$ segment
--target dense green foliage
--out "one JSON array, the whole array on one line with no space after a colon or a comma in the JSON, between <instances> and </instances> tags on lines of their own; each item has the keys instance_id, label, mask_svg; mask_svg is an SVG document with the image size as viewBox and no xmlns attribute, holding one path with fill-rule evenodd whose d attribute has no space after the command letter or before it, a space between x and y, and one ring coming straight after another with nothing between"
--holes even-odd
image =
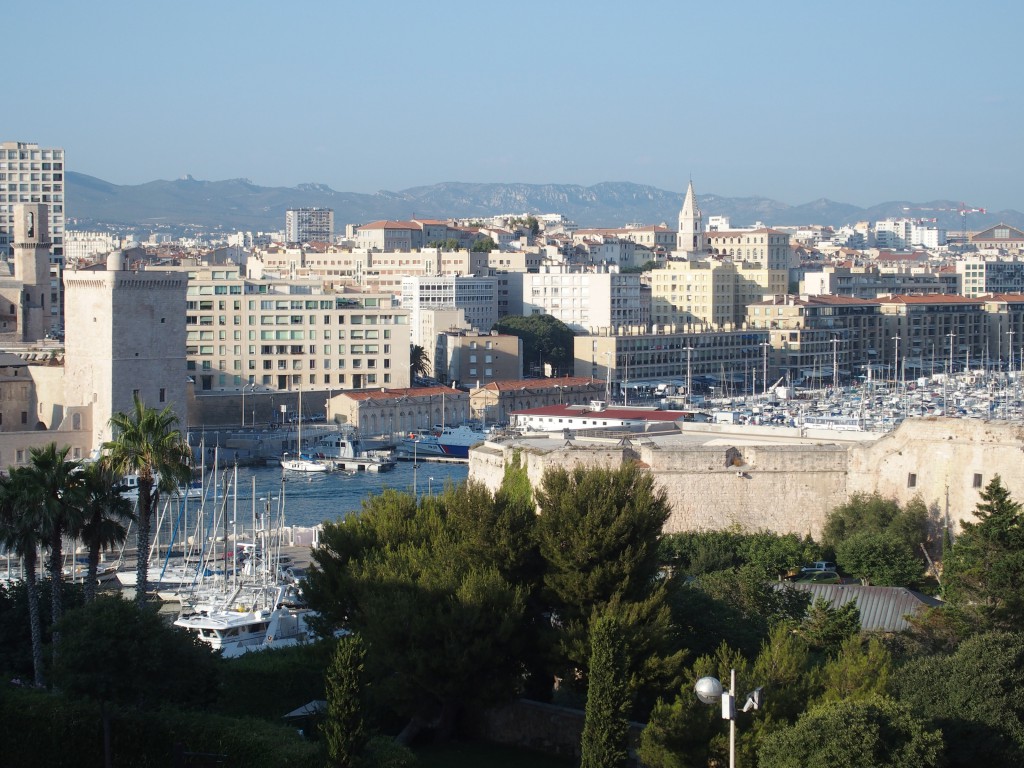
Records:
<instances>
[{"instance_id":1,"label":"dense green foliage","mask_svg":"<svg viewBox=\"0 0 1024 768\"><path fill-rule=\"evenodd\" d=\"M333 765L339 768L350 768L358 764L358 758L369 738L363 714L362 695L364 684L364 664L365 650L358 635L349 635L338 639L335 652L325 676L327 711L325 719L320 726L326 741L328 754Z\"/></svg>"},{"instance_id":2,"label":"dense green foliage","mask_svg":"<svg viewBox=\"0 0 1024 768\"><path fill-rule=\"evenodd\" d=\"M542 314L527 316L507 316L498 321L492 328L500 333L519 337L523 343L523 360L525 370L540 362L550 364L556 372L564 370L571 370L574 356L574 333L567 325L551 315Z\"/></svg>"},{"instance_id":3,"label":"dense green foliage","mask_svg":"<svg viewBox=\"0 0 1024 768\"><path fill-rule=\"evenodd\" d=\"M324 756L320 745L303 741L293 728L274 722L252 718L227 718L209 711L184 711L166 707L156 712L129 709L115 711L111 725L113 764L144 768L172 768L175 744L190 752L228 755L228 764L258 768L323 768ZM36 691L9 689L0 694L0 741L3 745L3 764L11 766L45 766L49 768L102 768L104 761L101 704L92 701ZM181 670L179 676L189 678L188 674Z\"/></svg>"},{"instance_id":4,"label":"dense green foliage","mask_svg":"<svg viewBox=\"0 0 1024 768\"><path fill-rule=\"evenodd\" d=\"M15 687L0 687L0 736L34 738L31 754L20 741L3 758L66 765L65 756L49 753L58 724L89 753L74 755L76 766L98 764L103 721L111 724L115 755L138 754L137 765L167 765L175 743L253 765L324 765L330 742L335 765L400 766L413 765L415 756L389 736L365 737L375 731L410 738L425 728L442 740L487 708L521 694L587 705L582 749L585 765L620 765L626 717L647 720L639 753L650 768L721 765L728 753L728 722L692 695L695 679L712 674L724 682L735 669L738 708L754 687L764 688L760 709L736 714L740 765L1019 765L1024 756L1024 635L1003 631L1024 619L1021 507L996 477L982 492L977 517L946 547L945 580L949 604L916 618L912 633L890 638L861 632L856 603L837 608L784 585L783 577L803 563L836 554L850 572L875 581L905 582L924 569L905 549L927 529L923 503L903 509L878 497L864 497L830 517L829 550L804 537L732 531L662 535L669 502L646 471L630 463L615 469L554 468L533 488L520 453L514 455L498 492L471 482L422 498L389 490L366 501L363 512L326 527L305 587L326 631L340 626L358 630L366 659L351 638L224 661L134 603L104 597L84 604L81 586L36 584L34 610L29 582L0 589L0 668L11 677L51 679L59 692L39 696ZM78 495L95 471L64 471L61 451L41 452L36 468L0 479L0 534L14 552L54 551L53 526L83 538L90 521L110 526L108 533L88 540L96 551L123 536L124 517L111 508L109 475L96 472L94 500ZM279 726L282 714L324 697L333 705L333 736L314 744L296 740L296 729L317 735L314 722ZM63 620L52 623L54 595L67 605ZM48 660L52 637L60 637L60 652Z\"/></svg>"},{"instance_id":5,"label":"dense green foliage","mask_svg":"<svg viewBox=\"0 0 1024 768\"><path fill-rule=\"evenodd\" d=\"M946 737L949 761L952 766L1019 766L1024 755L1024 636L1020 633L992 632L971 637L963 641L953 654L935 654L912 659L894 678L894 691L899 700L941 728Z\"/></svg>"},{"instance_id":6,"label":"dense green foliage","mask_svg":"<svg viewBox=\"0 0 1024 768\"><path fill-rule=\"evenodd\" d=\"M473 252L488 252L498 250L498 246L491 237L482 237L473 242L470 249Z\"/></svg>"},{"instance_id":7,"label":"dense green foliage","mask_svg":"<svg viewBox=\"0 0 1024 768\"><path fill-rule=\"evenodd\" d=\"M893 499L876 494L855 494L849 501L833 510L827 519L823 535L823 546L835 552L837 563L843 571L872 584L883 586L915 586L923 580L925 563L921 547L934 545L932 528L927 507L919 497L911 501L903 508Z\"/></svg>"},{"instance_id":8,"label":"dense green foliage","mask_svg":"<svg viewBox=\"0 0 1024 768\"><path fill-rule=\"evenodd\" d=\"M836 650L849 638L857 635L861 630L859 609L855 600L835 609L829 601L820 598L813 601L798 630L812 649L831 653Z\"/></svg>"},{"instance_id":9,"label":"dense green foliage","mask_svg":"<svg viewBox=\"0 0 1024 768\"><path fill-rule=\"evenodd\" d=\"M642 695L651 685L660 688L678 678L684 652L675 636L669 603L671 582L659 578L658 539L670 509L664 491L656 489L650 474L629 463L615 470L549 468L536 494L540 513L536 528L540 552L545 562L543 595L558 628L555 646L562 667L555 672L565 681L584 681L590 658L589 625L594 615L609 609L616 614L630 654L628 665L631 692Z\"/></svg>"},{"instance_id":10,"label":"dense green foliage","mask_svg":"<svg viewBox=\"0 0 1024 768\"><path fill-rule=\"evenodd\" d=\"M766 531L748 533L735 529L716 531L683 532L663 536L659 544L661 561L691 576L738 568L747 565L755 566L771 578L776 578L808 562L821 558L821 548L808 537L800 538L793 534L781 535Z\"/></svg>"},{"instance_id":11,"label":"dense green foliage","mask_svg":"<svg viewBox=\"0 0 1024 768\"><path fill-rule=\"evenodd\" d=\"M626 653L623 636L614 615L598 615L591 623L591 654L589 662L590 673L581 743L581 768L620 768L625 765L628 754L628 732L629 693L626 678Z\"/></svg>"},{"instance_id":12,"label":"dense green foliage","mask_svg":"<svg viewBox=\"0 0 1024 768\"><path fill-rule=\"evenodd\" d=\"M210 704L216 698L221 660L194 636L168 626L155 610L115 596L101 596L92 602L69 612L58 625L65 638L54 671L54 680L60 688L74 695L140 708L165 705L171 703L194 705ZM188 674L178 674L174 670L188 670Z\"/></svg>"},{"instance_id":13,"label":"dense green foliage","mask_svg":"<svg viewBox=\"0 0 1024 768\"><path fill-rule=\"evenodd\" d=\"M438 719L442 732L451 732L461 711L505 699L514 693L522 670L518 652L524 632L525 590L505 578L501 568L515 568L516 525L501 515L485 487L468 482L418 503L409 495L389 490L366 501L361 515L350 515L339 523L326 525L308 579L308 601L332 621L344 621L365 640L367 669L377 684L374 691L418 727ZM491 547L477 547L473 544L482 532L496 536Z\"/></svg>"},{"instance_id":14,"label":"dense green foliage","mask_svg":"<svg viewBox=\"0 0 1024 768\"><path fill-rule=\"evenodd\" d=\"M782 728L766 737L758 752L758 765L762 768L806 768L810 766L827 766L831 768L927 768L940 765L943 747L942 732L928 728L905 707L886 697L873 696L862 699L822 703L810 709L793 725Z\"/></svg>"},{"instance_id":15,"label":"dense green foliage","mask_svg":"<svg viewBox=\"0 0 1024 768\"><path fill-rule=\"evenodd\" d=\"M978 522L965 522L953 545L944 582L944 594L951 604L970 615L980 628L1013 629L1020 627L1024 616L1024 519L1021 504L1012 498L997 474L983 490L976 511Z\"/></svg>"}]
</instances>

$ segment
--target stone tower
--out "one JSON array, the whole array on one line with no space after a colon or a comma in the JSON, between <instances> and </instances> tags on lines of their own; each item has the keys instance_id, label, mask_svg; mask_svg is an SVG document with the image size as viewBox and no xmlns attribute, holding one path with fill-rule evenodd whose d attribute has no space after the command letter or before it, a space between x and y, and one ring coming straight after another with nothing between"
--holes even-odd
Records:
<instances>
[{"instance_id":1,"label":"stone tower","mask_svg":"<svg viewBox=\"0 0 1024 768\"><path fill-rule=\"evenodd\" d=\"M130 271L123 254L116 250L107 259L107 270L71 270L66 272L65 398L69 405L92 406L93 448L112 438L108 420L115 412L131 412L136 392L145 405L160 410L169 406L178 417L180 430L187 428L186 313L187 273Z\"/></svg>"},{"instance_id":2,"label":"stone tower","mask_svg":"<svg viewBox=\"0 0 1024 768\"><path fill-rule=\"evenodd\" d=\"M51 292L50 277L50 254L52 246L48 229L47 208L45 204L22 204L15 206L14 223L13 259L14 269L13 280L22 285L18 305L18 340L24 342L33 342L43 339L50 325L51 315L49 301Z\"/></svg>"},{"instance_id":3,"label":"stone tower","mask_svg":"<svg viewBox=\"0 0 1024 768\"><path fill-rule=\"evenodd\" d=\"M679 215L676 248L677 252L681 252L689 258L705 252L704 230L701 211L697 206L692 181L690 181L687 190L683 205Z\"/></svg>"}]
</instances>

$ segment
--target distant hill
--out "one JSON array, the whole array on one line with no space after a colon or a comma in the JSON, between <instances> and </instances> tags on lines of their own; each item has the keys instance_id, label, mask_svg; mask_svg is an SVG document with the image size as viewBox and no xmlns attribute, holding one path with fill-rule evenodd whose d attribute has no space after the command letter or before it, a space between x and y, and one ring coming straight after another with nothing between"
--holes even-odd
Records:
<instances>
[{"instance_id":1,"label":"distant hill","mask_svg":"<svg viewBox=\"0 0 1024 768\"><path fill-rule=\"evenodd\" d=\"M395 192L381 190L374 194L340 192L319 184L303 184L293 188L259 186L246 179L203 181L189 177L172 181L160 180L137 185L116 185L85 174L66 172L66 208L70 229L157 229L175 232L255 230L274 231L283 229L287 208L320 206L334 209L337 228L378 219L441 218L472 218L504 213L561 213L584 227L616 227L631 223L675 225L684 194L627 182L606 182L587 187L569 184L479 184L447 182ZM731 198L697 192L703 215L728 215L735 226L746 226L759 221L776 226L817 224L836 225L901 216L920 215L937 218L939 224L954 232L962 227L956 201L886 202L867 209L823 199L793 207L767 198ZM969 215L968 227L974 231L1000 222L1024 228L1024 215L1014 210Z\"/></svg>"}]
</instances>

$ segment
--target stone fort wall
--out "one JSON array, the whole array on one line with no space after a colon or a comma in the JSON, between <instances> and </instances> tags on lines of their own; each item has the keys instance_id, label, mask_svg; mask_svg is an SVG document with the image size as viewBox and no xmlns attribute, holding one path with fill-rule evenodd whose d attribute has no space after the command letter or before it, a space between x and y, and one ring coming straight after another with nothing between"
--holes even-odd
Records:
<instances>
[{"instance_id":1,"label":"stone fort wall","mask_svg":"<svg viewBox=\"0 0 1024 768\"><path fill-rule=\"evenodd\" d=\"M938 418L906 420L897 430L874 441L842 444L824 442L805 445L702 445L663 447L651 442L596 445L574 440L555 450L543 450L524 440L516 444L489 442L471 451L469 476L495 490L500 484L506 463L518 449L534 488L539 486L545 470L552 466L618 466L624 460L638 460L652 471L658 484L666 491L673 509L665 530L670 532L738 526L746 531L763 529L820 537L828 513L856 493L880 493L903 504L920 495L939 520L947 518L954 527L971 518L981 490L998 472L1015 498L1024 502L1024 427L1003 422Z\"/></svg>"}]
</instances>

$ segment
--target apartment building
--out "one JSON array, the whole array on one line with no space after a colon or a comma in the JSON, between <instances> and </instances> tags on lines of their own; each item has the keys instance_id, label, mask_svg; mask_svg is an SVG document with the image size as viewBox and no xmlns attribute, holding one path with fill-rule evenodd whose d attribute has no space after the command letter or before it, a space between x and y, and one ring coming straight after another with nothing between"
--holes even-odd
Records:
<instances>
[{"instance_id":1,"label":"apartment building","mask_svg":"<svg viewBox=\"0 0 1024 768\"><path fill-rule=\"evenodd\" d=\"M586 333L594 329L644 324L649 314L649 308L642 307L640 275L634 274L623 274L602 269L598 271L573 271L566 267L548 266L536 274L522 275L522 315L547 314L555 317L576 331Z\"/></svg>"},{"instance_id":2,"label":"apartment building","mask_svg":"<svg viewBox=\"0 0 1024 768\"><path fill-rule=\"evenodd\" d=\"M285 233L286 242L297 244L313 242L332 243L334 238L334 210L327 208L310 207L291 209L286 210Z\"/></svg>"},{"instance_id":3,"label":"apartment building","mask_svg":"<svg viewBox=\"0 0 1024 768\"><path fill-rule=\"evenodd\" d=\"M787 295L752 304L747 309L747 328L767 331L772 368L793 383L805 383L811 386L837 385L860 373L864 366L881 360L885 345L885 321L877 301L835 296L798 297Z\"/></svg>"},{"instance_id":4,"label":"apartment building","mask_svg":"<svg viewBox=\"0 0 1024 768\"><path fill-rule=\"evenodd\" d=\"M464 387L478 386L498 380L518 379L522 377L522 340L516 336L495 333L485 334L469 332L446 332L438 335L435 356L435 377L443 384Z\"/></svg>"},{"instance_id":5,"label":"apartment building","mask_svg":"<svg viewBox=\"0 0 1024 768\"><path fill-rule=\"evenodd\" d=\"M911 376L920 371L927 371L946 360L956 369L963 369L972 365L982 366L986 358L996 350L987 350L986 342L989 338L991 318L982 299L960 296L935 295L886 297L877 300L885 320L885 362L895 365L900 376Z\"/></svg>"},{"instance_id":6,"label":"apartment building","mask_svg":"<svg viewBox=\"0 0 1024 768\"><path fill-rule=\"evenodd\" d=\"M753 264L722 259L668 262L664 268L652 270L648 273L651 283L651 318L654 323L662 325L694 326L727 329L741 326L749 303L763 300L765 296L780 295L787 293L788 270L767 269L760 263Z\"/></svg>"},{"instance_id":7,"label":"apartment building","mask_svg":"<svg viewBox=\"0 0 1024 768\"><path fill-rule=\"evenodd\" d=\"M832 295L864 299L873 299L884 295L923 294L960 294L964 278L959 262L954 270L931 266L893 267L884 267L877 265L853 266L824 266L818 271L805 272L799 290L802 295Z\"/></svg>"},{"instance_id":8,"label":"apartment building","mask_svg":"<svg viewBox=\"0 0 1024 768\"><path fill-rule=\"evenodd\" d=\"M35 143L11 141L0 142L0 252L8 253L12 241L15 203L40 203L46 206L53 257L56 263L63 263L65 227L64 149L60 148L44 148Z\"/></svg>"},{"instance_id":9,"label":"apartment building","mask_svg":"<svg viewBox=\"0 0 1024 768\"><path fill-rule=\"evenodd\" d=\"M762 267L772 270L787 270L797 265L790 248L790 234L784 231L764 227L753 229L710 231L705 234L707 248L712 254L740 261L760 263Z\"/></svg>"},{"instance_id":10,"label":"apartment building","mask_svg":"<svg viewBox=\"0 0 1024 768\"><path fill-rule=\"evenodd\" d=\"M711 387L750 389L755 377L760 383L766 370L770 378L775 370L771 359L765 360L764 344L769 337L766 330L714 330L701 332L674 326L622 328L619 333L603 333L574 337L575 375L604 382L609 396L617 396L640 383L672 382L681 387L692 385L694 392Z\"/></svg>"},{"instance_id":11,"label":"apartment building","mask_svg":"<svg viewBox=\"0 0 1024 768\"><path fill-rule=\"evenodd\" d=\"M1024 291L1024 258L1016 257L999 258L971 256L955 263L956 274L962 279L962 295L972 298L995 293L1018 293Z\"/></svg>"},{"instance_id":12,"label":"apartment building","mask_svg":"<svg viewBox=\"0 0 1024 768\"><path fill-rule=\"evenodd\" d=\"M64 254L66 264L74 264L86 262L97 256L105 255L120 247L120 238L109 233L74 230L65 231Z\"/></svg>"},{"instance_id":13,"label":"apartment building","mask_svg":"<svg viewBox=\"0 0 1024 768\"><path fill-rule=\"evenodd\" d=\"M476 277L436 276L431 277L411 276L402 279L401 306L410 313L410 321L415 328L420 325L419 312L423 309L463 309L465 314L465 321L478 331L488 332L498 320L496 284L494 278ZM430 349L421 338L421 345Z\"/></svg>"},{"instance_id":14,"label":"apartment building","mask_svg":"<svg viewBox=\"0 0 1024 768\"><path fill-rule=\"evenodd\" d=\"M239 389L248 385L279 391L307 389L357 390L365 388L410 386L408 313L395 305L392 295L333 291L311 281L261 280L240 277L238 266L219 268L200 267L189 270L186 307L187 373L195 379L197 393Z\"/></svg>"}]
</instances>

